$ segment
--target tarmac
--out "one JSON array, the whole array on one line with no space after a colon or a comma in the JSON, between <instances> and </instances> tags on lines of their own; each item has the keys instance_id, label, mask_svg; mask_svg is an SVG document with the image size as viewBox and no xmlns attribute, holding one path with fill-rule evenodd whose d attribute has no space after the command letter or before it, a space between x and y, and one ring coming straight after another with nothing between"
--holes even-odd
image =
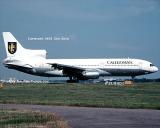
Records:
<instances>
[{"instance_id":1,"label":"tarmac","mask_svg":"<svg viewBox=\"0 0 160 128\"><path fill-rule=\"evenodd\" d=\"M68 121L70 127L73 128L160 128L160 110L140 109L129 109L109 108L98 108L78 107L58 106L38 105L34 105L16 104L0 104L0 109L10 109L27 110L40 111L45 112L54 113L62 117L67 121Z\"/></svg>"}]
</instances>

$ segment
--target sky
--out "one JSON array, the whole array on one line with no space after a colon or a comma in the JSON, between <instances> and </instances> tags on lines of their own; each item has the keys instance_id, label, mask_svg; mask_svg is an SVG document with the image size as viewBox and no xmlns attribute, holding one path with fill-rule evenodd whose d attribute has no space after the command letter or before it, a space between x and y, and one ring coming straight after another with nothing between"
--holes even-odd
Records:
<instances>
[{"instance_id":1,"label":"sky","mask_svg":"<svg viewBox=\"0 0 160 128\"><path fill-rule=\"evenodd\" d=\"M12 33L16 38L25 48L34 49L46 49L48 53L48 58L119 58L137 58L147 60L153 63L160 68L160 28L160 0L26 0L0 0L0 33L7 31ZM3 66L2 62L6 55L2 34L0 34L0 79L7 79L11 77L14 77L18 79L48 79L37 76L34 76L19 72L14 70L8 69ZM160 71L156 73L137 78L160 78ZM39 38L41 36L44 40L29 40L32 38ZM52 40L46 40L45 37L52 37ZM64 41L61 37L65 37ZM60 38L60 40L56 40L56 38Z\"/></svg>"}]
</instances>

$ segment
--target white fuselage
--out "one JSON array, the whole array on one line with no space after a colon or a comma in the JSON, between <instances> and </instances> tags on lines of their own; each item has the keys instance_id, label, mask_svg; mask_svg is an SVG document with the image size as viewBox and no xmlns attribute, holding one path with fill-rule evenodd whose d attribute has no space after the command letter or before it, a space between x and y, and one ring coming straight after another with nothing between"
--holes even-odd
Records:
<instances>
[{"instance_id":1,"label":"white fuselage","mask_svg":"<svg viewBox=\"0 0 160 128\"><path fill-rule=\"evenodd\" d=\"M12 66L9 66L9 64L16 65L20 65L20 71L35 75L51 77L59 77L68 76L61 69L57 69L51 65L49 64L54 63L56 63L66 65L70 65L68 66L75 67L85 69L89 72L91 72L91 74L98 73L99 76L133 76L143 75L151 73L158 71L158 68L151 63L147 61L138 59L128 59L130 58L124 59L48 59L40 58L36 57L38 58L28 58L30 59L24 58L20 60L18 59L20 58L15 59L15 58L13 59L18 61L13 61L13 62L5 60L4 63L7 67L12 68L14 69L16 67ZM29 67L32 69L29 71L24 68L24 72L22 67ZM16 69L17 71L18 69L18 68Z\"/></svg>"}]
</instances>

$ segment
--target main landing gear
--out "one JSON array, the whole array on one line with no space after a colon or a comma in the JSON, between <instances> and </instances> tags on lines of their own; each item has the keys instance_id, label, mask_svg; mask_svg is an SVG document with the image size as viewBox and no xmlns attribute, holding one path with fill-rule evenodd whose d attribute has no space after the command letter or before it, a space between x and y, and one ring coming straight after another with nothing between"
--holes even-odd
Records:
<instances>
[{"instance_id":1,"label":"main landing gear","mask_svg":"<svg viewBox=\"0 0 160 128\"><path fill-rule=\"evenodd\" d=\"M131 76L132 80L134 81L134 80L136 76Z\"/></svg>"},{"instance_id":2,"label":"main landing gear","mask_svg":"<svg viewBox=\"0 0 160 128\"><path fill-rule=\"evenodd\" d=\"M67 83L78 83L79 82L78 78L70 76L69 79L68 81L67 79Z\"/></svg>"}]
</instances>

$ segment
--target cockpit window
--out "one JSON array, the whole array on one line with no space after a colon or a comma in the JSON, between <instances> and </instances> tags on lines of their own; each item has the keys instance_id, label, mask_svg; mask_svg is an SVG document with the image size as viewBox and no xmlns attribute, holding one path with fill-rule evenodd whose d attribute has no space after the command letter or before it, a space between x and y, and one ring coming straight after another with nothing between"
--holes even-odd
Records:
<instances>
[{"instance_id":1,"label":"cockpit window","mask_svg":"<svg viewBox=\"0 0 160 128\"><path fill-rule=\"evenodd\" d=\"M150 67L156 66L154 64L150 64Z\"/></svg>"}]
</instances>

